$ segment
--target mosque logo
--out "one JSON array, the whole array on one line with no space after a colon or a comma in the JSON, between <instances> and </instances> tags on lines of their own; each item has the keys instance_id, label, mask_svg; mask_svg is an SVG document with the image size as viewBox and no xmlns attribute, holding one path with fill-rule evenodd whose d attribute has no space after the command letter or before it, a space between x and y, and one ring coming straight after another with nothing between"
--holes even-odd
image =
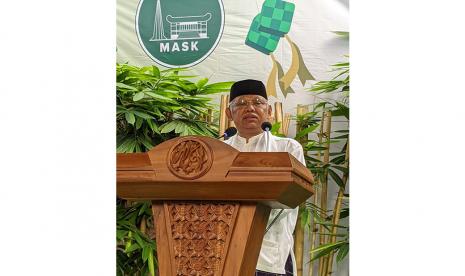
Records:
<instances>
[{"instance_id":1,"label":"mosque logo","mask_svg":"<svg viewBox=\"0 0 465 276\"><path fill-rule=\"evenodd\" d=\"M138 7L136 15L136 31L139 42L144 51L152 60L161 65L172 68L193 66L201 62L209 56L218 44L223 32L224 24L224 12L222 0L141 0Z\"/></svg>"}]
</instances>

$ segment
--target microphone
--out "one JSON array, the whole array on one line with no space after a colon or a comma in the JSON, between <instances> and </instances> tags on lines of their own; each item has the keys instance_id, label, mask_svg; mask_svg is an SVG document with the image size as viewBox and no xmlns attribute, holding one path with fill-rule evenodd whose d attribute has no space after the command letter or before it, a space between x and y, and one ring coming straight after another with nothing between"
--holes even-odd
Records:
<instances>
[{"instance_id":1,"label":"microphone","mask_svg":"<svg viewBox=\"0 0 465 276\"><path fill-rule=\"evenodd\" d=\"M272 124L269 122L263 122L261 126L262 130L267 131L271 131L272 127Z\"/></svg>"},{"instance_id":2,"label":"microphone","mask_svg":"<svg viewBox=\"0 0 465 276\"><path fill-rule=\"evenodd\" d=\"M270 131L272 127L272 124L269 122L263 122L261 126L262 130L264 130L266 133L266 152L270 152L270 147L269 149L270 143Z\"/></svg>"},{"instance_id":3,"label":"microphone","mask_svg":"<svg viewBox=\"0 0 465 276\"><path fill-rule=\"evenodd\" d=\"M226 129L223 135L218 138L219 139L223 138L224 137L226 139L232 137L230 136L234 136L237 132L237 129L234 127L230 127Z\"/></svg>"}]
</instances>

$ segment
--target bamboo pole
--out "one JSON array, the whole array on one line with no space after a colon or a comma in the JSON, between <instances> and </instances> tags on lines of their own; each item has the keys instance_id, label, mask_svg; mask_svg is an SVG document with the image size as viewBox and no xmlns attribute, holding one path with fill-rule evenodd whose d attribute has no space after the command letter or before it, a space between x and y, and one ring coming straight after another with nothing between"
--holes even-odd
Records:
<instances>
[{"instance_id":1,"label":"bamboo pole","mask_svg":"<svg viewBox=\"0 0 465 276\"><path fill-rule=\"evenodd\" d=\"M208 124L211 124L213 121L213 111L212 109L208 109L207 111L207 115L206 120Z\"/></svg>"},{"instance_id":2,"label":"bamboo pole","mask_svg":"<svg viewBox=\"0 0 465 276\"><path fill-rule=\"evenodd\" d=\"M330 144L331 122L331 111L327 111L323 113L325 128L324 137L327 148L324 152L323 161L323 166L329 163ZM325 170L321 184L321 189L320 206L322 213L322 217L325 218L327 217L327 204L328 182L328 172L329 171ZM323 256L325 257L320 258L319 267L319 276L325 276L325 269L327 261L328 261L327 256ZM320 235L319 239L320 241L320 245L326 244L326 228L320 225Z\"/></svg>"},{"instance_id":3,"label":"bamboo pole","mask_svg":"<svg viewBox=\"0 0 465 276\"><path fill-rule=\"evenodd\" d=\"M336 226L339 222L340 216L340 212L344 195L345 189L346 184L348 179L348 173L344 173L342 178L343 184L339 189L338 195L334 207L332 224ZM327 267L327 275L331 275L332 271L332 266L334 254L334 252L331 252L329 256ZM330 236L330 243L335 243L336 241L337 227L333 226L332 225L331 232L332 236ZM344 163L346 168L350 167L348 163L349 159L349 140L347 140L346 148L345 163Z\"/></svg>"},{"instance_id":4,"label":"bamboo pole","mask_svg":"<svg viewBox=\"0 0 465 276\"><path fill-rule=\"evenodd\" d=\"M228 105L229 97L229 95L221 95L220 108L219 130L219 136L223 135L228 125L228 119L225 112Z\"/></svg>"},{"instance_id":5,"label":"bamboo pole","mask_svg":"<svg viewBox=\"0 0 465 276\"><path fill-rule=\"evenodd\" d=\"M318 227L314 222L314 218L312 216L312 223L311 236L310 240L311 240L309 251L311 252L313 248L316 244L317 239ZM313 200L313 204L317 205L320 199L321 190L319 186L320 184L320 180L318 176L316 179L315 177L315 186L316 188ZM319 145L321 145L323 137L324 131L324 122L323 117L320 123L320 127L318 137ZM313 276L313 268L314 266L312 262L310 262L309 272L308 276ZM318 151L318 160L321 160L321 151ZM310 260L312 260L314 253L310 253Z\"/></svg>"},{"instance_id":6,"label":"bamboo pole","mask_svg":"<svg viewBox=\"0 0 465 276\"><path fill-rule=\"evenodd\" d=\"M282 103L280 102L275 102L275 110L274 115L275 113L274 120L275 118L275 123L281 123L280 127L278 131L278 133L283 133L283 118Z\"/></svg>"},{"instance_id":7,"label":"bamboo pole","mask_svg":"<svg viewBox=\"0 0 465 276\"><path fill-rule=\"evenodd\" d=\"M299 210L296 224L295 229L295 235L294 248L296 260L297 270L297 276L302 276L303 270L303 256L304 234L304 229L301 224L301 214L304 207L305 209L305 202L299 206ZM308 105L297 105L297 115L302 115L308 112ZM296 133L300 132L304 127L304 126L298 123L296 127ZM305 137L301 137L299 141L302 145L306 139ZM282 122L282 109L280 104L280 108L281 120Z\"/></svg>"},{"instance_id":8,"label":"bamboo pole","mask_svg":"<svg viewBox=\"0 0 465 276\"><path fill-rule=\"evenodd\" d=\"M313 250L313 246L315 245L318 229L314 223L311 223L310 232L310 243L309 250L310 252ZM309 276L313 276L313 266L314 266L312 261L310 261L309 265L309 269L308 274ZM316 206L318 199L318 191L315 191L315 193L313 197L313 204L315 204ZM313 253L310 253L310 260L313 258ZM315 184L319 183L318 182L317 178L316 180L315 178Z\"/></svg>"},{"instance_id":9,"label":"bamboo pole","mask_svg":"<svg viewBox=\"0 0 465 276\"><path fill-rule=\"evenodd\" d=\"M291 118L291 114L287 113L285 113L282 126L283 128L283 133L287 138L289 130L289 129Z\"/></svg>"},{"instance_id":10,"label":"bamboo pole","mask_svg":"<svg viewBox=\"0 0 465 276\"><path fill-rule=\"evenodd\" d=\"M145 234L146 234L146 221L145 217L143 217L140 224L140 231Z\"/></svg>"}]
</instances>

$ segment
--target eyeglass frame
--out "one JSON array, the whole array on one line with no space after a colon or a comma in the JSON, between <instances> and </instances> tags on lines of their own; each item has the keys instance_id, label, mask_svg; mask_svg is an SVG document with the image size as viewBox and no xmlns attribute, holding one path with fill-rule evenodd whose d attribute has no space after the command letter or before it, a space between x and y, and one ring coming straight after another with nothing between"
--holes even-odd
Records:
<instances>
[{"instance_id":1,"label":"eyeglass frame","mask_svg":"<svg viewBox=\"0 0 465 276\"><path fill-rule=\"evenodd\" d=\"M244 100L247 103L244 105L237 106L237 102L244 99L239 97L240 98L234 99L230 104L229 102L228 108L232 109L233 108L238 109L242 109L246 108L250 105L254 106L256 108L261 108L261 106L268 106L268 100L262 97L257 95L254 99L250 100ZM263 101L265 102L255 103L253 101L258 99L259 101Z\"/></svg>"}]
</instances>

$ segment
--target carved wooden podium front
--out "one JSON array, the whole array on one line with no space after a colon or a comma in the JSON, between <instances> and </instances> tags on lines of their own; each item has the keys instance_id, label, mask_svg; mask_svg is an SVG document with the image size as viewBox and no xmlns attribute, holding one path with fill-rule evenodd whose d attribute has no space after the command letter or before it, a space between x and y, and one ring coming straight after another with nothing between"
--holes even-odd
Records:
<instances>
[{"instance_id":1,"label":"carved wooden podium front","mask_svg":"<svg viewBox=\"0 0 465 276\"><path fill-rule=\"evenodd\" d=\"M117 193L119 197L132 200L152 200L156 235L158 264L161 276L182 275L243 276L254 275L262 240L271 208L294 208L313 194L312 186L313 180L308 169L287 152L263 153L240 152L220 141L211 138L196 136L187 136L173 139L158 145L147 153L117 154Z\"/></svg>"}]
</instances>

